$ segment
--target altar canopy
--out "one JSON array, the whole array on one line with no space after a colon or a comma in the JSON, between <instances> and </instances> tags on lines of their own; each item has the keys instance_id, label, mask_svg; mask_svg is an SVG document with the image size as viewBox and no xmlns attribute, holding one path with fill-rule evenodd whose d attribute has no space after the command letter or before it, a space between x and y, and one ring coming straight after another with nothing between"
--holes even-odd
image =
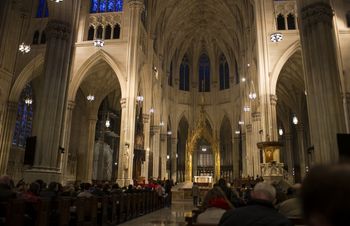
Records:
<instances>
[{"instance_id":1,"label":"altar canopy","mask_svg":"<svg viewBox=\"0 0 350 226\"><path fill-rule=\"evenodd\" d=\"M211 132L206 124L206 120L204 107L202 106L198 120L195 125L194 129L189 133L186 145L185 168L185 182L191 182L193 178L192 171L193 164L192 159L194 151L199 141L202 139L206 140L211 147L212 148L212 152L214 156L214 181L217 181L220 177L220 160L219 141L216 134Z\"/></svg>"}]
</instances>

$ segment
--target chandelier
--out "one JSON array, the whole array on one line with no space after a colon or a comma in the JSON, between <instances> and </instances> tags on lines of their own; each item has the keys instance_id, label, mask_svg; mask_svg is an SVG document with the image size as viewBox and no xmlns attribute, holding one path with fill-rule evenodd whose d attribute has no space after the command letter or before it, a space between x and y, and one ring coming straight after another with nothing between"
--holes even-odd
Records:
<instances>
[{"instance_id":1,"label":"chandelier","mask_svg":"<svg viewBox=\"0 0 350 226\"><path fill-rule=\"evenodd\" d=\"M276 33L272 33L270 37L270 40L275 43L281 42L283 39L283 34L278 32L274 32Z\"/></svg>"},{"instance_id":2,"label":"chandelier","mask_svg":"<svg viewBox=\"0 0 350 226\"><path fill-rule=\"evenodd\" d=\"M249 112L250 111L250 107L248 106L244 106L243 111L245 112Z\"/></svg>"},{"instance_id":3,"label":"chandelier","mask_svg":"<svg viewBox=\"0 0 350 226\"><path fill-rule=\"evenodd\" d=\"M33 103L33 99L31 97L27 96L24 100L25 104L29 105L28 106L32 104Z\"/></svg>"},{"instance_id":4,"label":"chandelier","mask_svg":"<svg viewBox=\"0 0 350 226\"><path fill-rule=\"evenodd\" d=\"M31 46L26 44L24 42L20 44L19 47L19 51L24 54L29 53L31 50Z\"/></svg>"},{"instance_id":5,"label":"chandelier","mask_svg":"<svg viewBox=\"0 0 350 226\"><path fill-rule=\"evenodd\" d=\"M87 99L90 103L91 102L95 100L95 96L91 94L90 93L87 97Z\"/></svg>"},{"instance_id":6,"label":"chandelier","mask_svg":"<svg viewBox=\"0 0 350 226\"><path fill-rule=\"evenodd\" d=\"M93 43L95 47L103 47L104 45L104 41L101 39L97 39L93 41L95 42Z\"/></svg>"}]
</instances>

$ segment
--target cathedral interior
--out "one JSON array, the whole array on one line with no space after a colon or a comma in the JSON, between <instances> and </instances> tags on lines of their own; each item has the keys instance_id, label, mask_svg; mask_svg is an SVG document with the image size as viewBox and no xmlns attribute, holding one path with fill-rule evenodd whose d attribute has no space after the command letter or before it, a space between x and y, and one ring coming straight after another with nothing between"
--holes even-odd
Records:
<instances>
[{"instance_id":1,"label":"cathedral interior","mask_svg":"<svg viewBox=\"0 0 350 226\"><path fill-rule=\"evenodd\" d=\"M57 181L66 184L75 182L112 181L124 185L146 182L151 178L170 179L177 182L192 181L195 176L224 178L228 181L243 178L261 176L280 176L292 183L301 181L313 165L321 163L336 163L339 159L337 135L349 133L350 108L350 0L109 0L1 0L0 7L0 173L9 175L16 181L23 178L28 181L40 178L48 182Z\"/></svg>"}]
</instances>

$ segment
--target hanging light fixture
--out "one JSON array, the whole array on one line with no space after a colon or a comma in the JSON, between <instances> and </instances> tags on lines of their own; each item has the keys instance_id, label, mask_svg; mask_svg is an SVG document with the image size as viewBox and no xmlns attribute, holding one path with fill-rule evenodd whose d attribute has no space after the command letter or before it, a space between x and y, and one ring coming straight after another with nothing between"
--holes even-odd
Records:
<instances>
[{"instance_id":1,"label":"hanging light fixture","mask_svg":"<svg viewBox=\"0 0 350 226\"><path fill-rule=\"evenodd\" d=\"M243 111L245 112L249 112L250 111L250 107L246 105L245 107L244 105Z\"/></svg>"},{"instance_id":2,"label":"hanging light fixture","mask_svg":"<svg viewBox=\"0 0 350 226\"><path fill-rule=\"evenodd\" d=\"M167 135L171 136L169 135L172 135L172 131L168 131L167 134Z\"/></svg>"},{"instance_id":3,"label":"hanging light fixture","mask_svg":"<svg viewBox=\"0 0 350 226\"><path fill-rule=\"evenodd\" d=\"M244 125L244 121L239 121L238 124L240 125Z\"/></svg>"},{"instance_id":4,"label":"hanging light fixture","mask_svg":"<svg viewBox=\"0 0 350 226\"><path fill-rule=\"evenodd\" d=\"M29 105L28 106L32 104L33 103L33 99L29 96L27 96L24 100L25 104Z\"/></svg>"},{"instance_id":5,"label":"hanging light fixture","mask_svg":"<svg viewBox=\"0 0 350 226\"><path fill-rule=\"evenodd\" d=\"M281 127L279 130L279 134L281 137L284 133L283 129Z\"/></svg>"},{"instance_id":6,"label":"hanging light fixture","mask_svg":"<svg viewBox=\"0 0 350 226\"><path fill-rule=\"evenodd\" d=\"M207 148L206 147L202 147L201 151L202 150L204 152L208 151L207 150Z\"/></svg>"},{"instance_id":7,"label":"hanging light fixture","mask_svg":"<svg viewBox=\"0 0 350 226\"><path fill-rule=\"evenodd\" d=\"M151 108L149 112L152 114L153 114L155 110L153 109L155 108Z\"/></svg>"},{"instance_id":8,"label":"hanging light fixture","mask_svg":"<svg viewBox=\"0 0 350 226\"><path fill-rule=\"evenodd\" d=\"M29 53L31 50L31 46L26 44L23 42L19 45L19 51L24 54Z\"/></svg>"},{"instance_id":9,"label":"hanging light fixture","mask_svg":"<svg viewBox=\"0 0 350 226\"><path fill-rule=\"evenodd\" d=\"M176 158L178 158L178 154L176 152Z\"/></svg>"},{"instance_id":10,"label":"hanging light fixture","mask_svg":"<svg viewBox=\"0 0 350 226\"><path fill-rule=\"evenodd\" d=\"M246 82L246 78L244 76L241 80L242 82Z\"/></svg>"},{"instance_id":11,"label":"hanging light fixture","mask_svg":"<svg viewBox=\"0 0 350 226\"><path fill-rule=\"evenodd\" d=\"M257 96L256 92L250 92L248 96L250 98L248 99L254 100L258 97Z\"/></svg>"},{"instance_id":12,"label":"hanging light fixture","mask_svg":"<svg viewBox=\"0 0 350 226\"><path fill-rule=\"evenodd\" d=\"M161 128L162 127L164 126L164 122L162 120L160 123Z\"/></svg>"},{"instance_id":13,"label":"hanging light fixture","mask_svg":"<svg viewBox=\"0 0 350 226\"><path fill-rule=\"evenodd\" d=\"M95 47L99 47L99 48L104 46L104 41L101 39L97 39L95 40L94 41L94 45Z\"/></svg>"},{"instance_id":14,"label":"hanging light fixture","mask_svg":"<svg viewBox=\"0 0 350 226\"><path fill-rule=\"evenodd\" d=\"M168 156L167 154L167 160L171 159L170 158L169 154Z\"/></svg>"},{"instance_id":15,"label":"hanging light fixture","mask_svg":"<svg viewBox=\"0 0 350 226\"><path fill-rule=\"evenodd\" d=\"M105 124L106 128L109 128L111 124L109 117L109 113L107 113L107 116Z\"/></svg>"},{"instance_id":16,"label":"hanging light fixture","mask_svg":"<svg viewBox=\"0 0 350 226\"><path fill-rule=\"evenodd\" d=\"M235 132L236 135L239 135L240 133L239 129L238 131L237 129Z\"/></svg>"},{"instance_id":17,"label":"hanging light fixture","mask_svg":"<svg viewBox=\"0 0 350 226\"><path fill-rule=\"evenodd\" d=\"M144 97L142 96L137 96L136 98L137 102L143 102L144 101Z\"/></svg>"},{"instance_id":18,"label":"hanging light fixture","mask_svg":"<svg viewBox=\"0 0 350 226\"><path fill-rule=\"evenodd\" d=\"M91 94L90 93L87 97L87 99L90 103L91 102L95 100L95 96Z\"/></svg>"},{"instance_id":19,"label":"hanging light fixture","mask_svg":"<svg viewBox=\"0 0 350 226\"><path fill-rule=\"evenodd\" d=\"M281 42L283 39L283 34L279 32L274 32L276 33L272 33L270 37L270 40L275 43Z\"/></svg>"},{"instance_id":20,"label":"hanging light fixture","mask_svg":"<svg viewBox=\"0 0 350 226\"><path fill-rule=\"evenodd\" d=\"M292 119L293 124L296 125L298 124L298 119L296 115L294 115Z\"/></svg>"},{"instance_id":21,"label":"hanging light fixture","mask_svg":"<svg viewBox=\"0 0 350 226\"><path fill-rule=\"evenodd\" d=\"M51 2L53 2L60 3L64 1L62 0L51 0Z\"/></svg>"}]
</instances>

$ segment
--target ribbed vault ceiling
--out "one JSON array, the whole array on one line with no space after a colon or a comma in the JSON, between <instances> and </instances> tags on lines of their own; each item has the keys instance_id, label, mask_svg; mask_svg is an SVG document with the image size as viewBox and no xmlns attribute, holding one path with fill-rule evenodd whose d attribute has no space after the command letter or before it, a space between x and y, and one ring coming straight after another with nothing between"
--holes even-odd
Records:
<instances>
[{"instance_id":1,"label":"ribbed vault ceiling","mask_svg":"<svg viewBox=\"0 0 350 226\"><path fill-rule=\"evenodd\" d=\"M153 9L157 12L151 30L155 37L156 45L160 54L165 52L172 55L175 51L184 52L191 44L198 43L203 43L208 47L209 44L216 44L223 52L236 54L241 52L246 46L245 41L250 41L245 38L252 29L254 20L253 13L253 7L248 0L159 0L153 2Z\"/></svg>"}]
</instances>

